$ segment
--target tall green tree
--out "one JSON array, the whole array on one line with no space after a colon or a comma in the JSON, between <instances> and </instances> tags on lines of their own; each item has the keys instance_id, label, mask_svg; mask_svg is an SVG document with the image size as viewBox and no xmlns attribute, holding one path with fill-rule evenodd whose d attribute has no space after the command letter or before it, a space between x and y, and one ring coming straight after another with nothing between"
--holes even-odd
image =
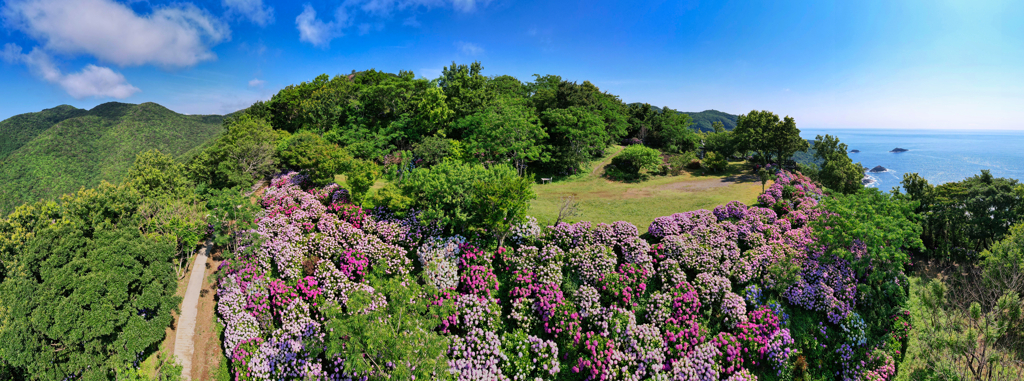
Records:
<instances>
[{"instance_id":1,"label":"tall green tree","mask_svg":"<svg viewBox=\"0 0 1024 381\"><path fill-rule=\"evenodd\" d=\"M923 218L923 240L930 253L938 258L957 259L972 259L1003 237L1011 226L1022 221L1021 211L1024 206L1024 196L1016 190L1019 186L1019 180L993 177L987 169L980 174L960 181L933 186L917 174L905 174L902 184L908 198L919 203L917 211Z\"/></svg>"},{"instance_id":2,"label":"tall green tree","mask_svg":"<svg viewBox=\"0 0 1024 381\"><path fill-rule=\"evenodd\" d=\"M131 186L102 183L99 187L64 196L60 202L41 202L20 207L6 219L0 220L0 242L4 252L3 273L0 277L0 304L3 323L0 327L0 357L26 379L58 380L63 379L107 380L115 377L117 370L129 369L165 337L165 328L171 324L171 312L181 300L174 295L177 286L172 262L175 252L174 241L165 236L142 233L135 213L142 199L141 194Z\"/></svg>"},{"instance_id":3,"label":"tall green tree","mask_svg":"<svg viewBox=\"0 0 1024 381\"><path fill-rule=\"evenodd\" d=\"M666 106L661 110L663 111L654 118L654 127L657 136L665 150L672 152L685 152L694 150L700 144L700 137L696 131L690 128L693 124L689 115L671 109Z\"/></svg>"},{"instance_id":4,"label":"tall green tree","mask_svg":"<svg viewBox=\"0 0 1024 381\"><path fill-rule=\"evenodd\" d=\"M580 171L594 156L595 152L600 153L606 148L607 139L606 125L603 119L586 108L578 106L574 106L566 109L551 109L543 113L541 118L545 125L549 136L550 161L556 165L573 173Z\"/></svg>"},{"instance_id":5,"label":"tall green tree","mask_svg":"<svg viewBox=\"0 0 1024 381\"><path fill-rule=\"evenodd\" d=\"M747 114L739 116L736 127L733 131L739 143L740 150L752 151L756 152L761 160L768 163L781 163L798 151L806 151L809 147L809 143L801 138L794 119L788 116L781 120L778 115L768 111L758 111L754 110Z\"/></svg>"},{"instance_id":6,"label":"tall green tree","mask_svg":"<svg viewBox=\"0 0 1024 381\"><path fill-rule=\"evenodd\" d=\"M319 136L311 132L303 131L282 139L277 148L277 153L281 165L306 173L314 183L322 185L333 182L335 175L341 173L343 167L351 158L348 154L335 145L328 142Z\"/></svg>"},{"instance_id":7,"label":"tall green tree","mask_svg":"<svg viewBox=\"0 0 1024 381\"><path fill-rule=\"evenodd\" d=\"M858 163L854 164L847 154L848 146L840 142L837 137L825 134L816 136L814 143L815 157L824 160L818 175L818 180L826 187L845 194L852 194L863 188L862 180L864 176L862 166Z\"/></svg>"},{"instance_id":8,"label":"tall green tree","mask_svg":"<svg viewBox=\"0 0 1024 381\"><path fill-rule=\"evenodd\" d=\"M500 163L509 162L516 168L520 175L524 175L527 162L540 159L542 151L541 143L547 136L539 122L534 110L524 98L501 97L484 111L464 118L456 123L464 130L469 152L482 160Z\"/></svg>"}]
</instances>

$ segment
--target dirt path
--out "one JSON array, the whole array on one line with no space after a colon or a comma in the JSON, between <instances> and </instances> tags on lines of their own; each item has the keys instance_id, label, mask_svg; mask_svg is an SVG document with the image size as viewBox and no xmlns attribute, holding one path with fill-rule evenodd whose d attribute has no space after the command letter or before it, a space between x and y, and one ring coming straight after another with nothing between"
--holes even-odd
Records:
<instances>
[{"instance_id":1,"label":"dirt path","mask_svg":"<svg viewBox=\"0 0 1024 381\"><path fill-rule=\"evenodd\" d=\"M205 246L197 253L188 285L182 304L181 313L176 326L176 333L174 349L174 354L182 367L182 379L191 381L192 362L194 351L194 337L198 312L198 304L206 273L207 253L211 245L208 241Z\"/></svg>"}]
</instances>

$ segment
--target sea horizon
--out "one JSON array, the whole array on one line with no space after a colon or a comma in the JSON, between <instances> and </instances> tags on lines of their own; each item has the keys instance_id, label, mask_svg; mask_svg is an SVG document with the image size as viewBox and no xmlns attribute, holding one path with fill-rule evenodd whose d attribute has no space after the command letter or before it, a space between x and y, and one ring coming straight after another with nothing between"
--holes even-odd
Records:
<instances>
[{"instance_id":1,"label":"sea horizon","mask_svg":"<svg viewBox=\"0 0 1024 381\"><path fill-rule=\"evenodd\" d=\"M801 130L801 137L813 140L816 135L832 135L848 146L848 150L859 150L859 153L848 153L851 159L870 169L880 165L888 170L880 173L866 173L867 185L888 192L894 187L898 187L905 173L918 173L933 185L958 181L976 175L987 169L996 177L1005 177L1020 180L1024 178L1024 146L1024 130L972 130L968 131L943 129L853 129L847 128L825 129L810 128ZM909 150L898 153L889 152L897 147Z\"/></svg>"}]
</instances>

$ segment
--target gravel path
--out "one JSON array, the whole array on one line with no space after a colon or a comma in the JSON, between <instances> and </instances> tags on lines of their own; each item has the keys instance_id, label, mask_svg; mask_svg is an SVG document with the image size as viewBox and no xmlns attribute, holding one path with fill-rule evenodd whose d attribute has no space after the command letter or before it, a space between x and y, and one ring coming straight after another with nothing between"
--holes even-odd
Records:
<instances>
[{"instance_id":1,"label":"gravel path","mask_svg":"<svg viewBox=\"0 0 1024 381\"><path fill-rule=\"evenodd\" d=\"M194 344L193 337L195 332L197 313L197 307L206 271L207 253L211 245L208 243L196 254L185 295L183 299L180 316L177 324L174 354L182 367L182 380L191 380L192 361L194 350Z\"/></svg>"}]
</instances>

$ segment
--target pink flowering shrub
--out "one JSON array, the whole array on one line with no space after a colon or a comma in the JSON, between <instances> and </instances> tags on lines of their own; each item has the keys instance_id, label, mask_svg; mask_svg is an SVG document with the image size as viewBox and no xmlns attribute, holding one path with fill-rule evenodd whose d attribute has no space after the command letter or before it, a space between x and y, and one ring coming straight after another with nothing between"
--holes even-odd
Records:
<instances>
[{"instance_id":1,"label":"pink flowering shrub","mask_svg":"<svg viewBox=\"0 0 1024 381\"><path fill-rule=\"evenodd\" d=\"M645 236L631 223L594 224L583 222L540 228L533 219L514 228L505 248L459 236L443 237L434 225L420 223L414 210L398 218L384 210L367 211L348 202L348 193L335 185L309 190L308 179L293 173L276 177L259 202L263 209L256 222L251 244L223 263L217 311L225 327L223 345L236 379L447 379L470 380L755 380L759 377L784 378L791 371L796 352L819 345L822 356L844 360L846 375L870 379L892 379L895 361L883 351L870 351L862 339L864 328L855 319L858 279L845 261L824 258L811 223L827 213L820 210L821 189L803 175L781 172L775 184L751 207L735 201L709 210L692 211L654 219ZM442 345L429 359L393 359L358 344L392 332L401 311L414 311L431 325L399 333L391 345L397 348L404 341ZM794 319L812 319L822 329L812 338L794 337ZM849 345L824 349L838 339Z\"/></svg>"}]
</instances>

